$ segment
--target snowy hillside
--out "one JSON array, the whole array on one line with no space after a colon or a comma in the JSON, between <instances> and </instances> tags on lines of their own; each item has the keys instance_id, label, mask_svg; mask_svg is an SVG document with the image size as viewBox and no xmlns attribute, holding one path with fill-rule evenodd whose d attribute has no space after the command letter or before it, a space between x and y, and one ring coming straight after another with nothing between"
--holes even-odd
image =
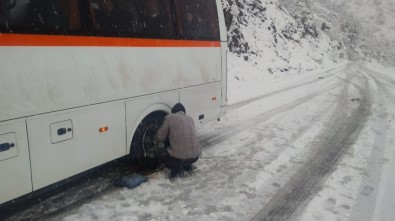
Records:
<instances>
[{"instance_id":1,"label":"snowy hillside","mask_svg":"<svg viewBox=\"0 0 395 221\"><path fill-rule=\"evenodd\" d=\"M387 40L394 44L395 42L394 35L395 37L395 2L392 0L346 0L331 0L326 2L330 3L335 9L339 6L349 12L357 18L363 25L366 28L371 32L373 36L383 40Z\"/></svg>"},{"instance_id":2,"label":"snowy hillside","mask_svg":"<svg viewBox=\"0 0 395 221\"><path fill-rule=\"evenodd\" d=\"M316 0L315 9L318 14L325 15L332 28L329 32L332 37L339 37L347 43L349 43L348 47L358 53L359 58L368 60L375 59L384 62L395 62L395 23L393 22L395 19L395 2L392 0L354 0L350 1L340 0ZM327 11L321 9L324 7Z\"/></svg>"},{"instance_id":3,"label":"snowy hillside","mask_svg":"<svg viewBox=\"0 0 395 221\"><path fill-rule=\"evenodd\" d=\"M228 43L230 52L228 57L229 83L229 87L239 87L242 82L273 77L280 77L289 74L301 74L341 61L338 58L341 46L337 41L331 41L329 37L323 32L313 26L307 26L290 15L290 13L284 8L280 8L277 1L249 0L223 0L223 4L228 33Z\"/></svg>"}]
</instances>

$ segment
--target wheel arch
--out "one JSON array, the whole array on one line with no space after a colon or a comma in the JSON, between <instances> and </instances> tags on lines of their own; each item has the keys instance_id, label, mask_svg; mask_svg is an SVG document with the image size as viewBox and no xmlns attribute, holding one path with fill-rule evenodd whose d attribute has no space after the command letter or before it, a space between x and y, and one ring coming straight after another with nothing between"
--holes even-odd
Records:
<instances>
[{"instance_id":1,"label":"wheel arch","mask_svg":"<svg viewBox=\"0 0 395 221\"><path fill-rule=\"evenodd\" d=\"M128 143L127 147L129 148L128 150L128 154L131 154L131 149L133 138L137 129L143 120L150 115L155 114L153 113L161 112L167 114L171 112L171 108L167 104L161 103L156 103L158 104L153 104L144 109L138 116L133 125L131 125L132 130L130 132L128 138Z\"/></svg>"}]
</instances>

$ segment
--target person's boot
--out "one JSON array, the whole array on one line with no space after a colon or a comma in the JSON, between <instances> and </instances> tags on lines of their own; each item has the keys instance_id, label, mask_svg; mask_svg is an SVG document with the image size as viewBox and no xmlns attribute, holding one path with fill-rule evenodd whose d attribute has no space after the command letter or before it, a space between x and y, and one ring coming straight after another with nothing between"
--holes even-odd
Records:
<instances>
[{"instance_id":1,"label":"person's boot","mask_svg":"<svg viewBox=\"0 0 395 221\"><path fill-rule=\"evenodd\" d=\"M169 176L169 179L173 179L180 175L180 173L183 171L179 168L172 168Z\"/></svg>"},{"instance_id":2,"label":"person's boot","mask_svg":"<svg viewBox=\"0 0 395 221\"><path fill-rule=\"evenodd\" d=\"M184 167L183 165L183 170L189 173L191 173L193 170L194 169L192 165L185 165Z\"/></svg>"}]
</instances>

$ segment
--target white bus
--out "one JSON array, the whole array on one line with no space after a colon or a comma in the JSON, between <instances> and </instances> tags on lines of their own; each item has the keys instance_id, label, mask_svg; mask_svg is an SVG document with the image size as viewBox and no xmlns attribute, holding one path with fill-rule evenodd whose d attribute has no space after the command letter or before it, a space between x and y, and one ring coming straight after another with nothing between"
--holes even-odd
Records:
<instances>
[{"instance_id":1,"label":"white bus","mask_svg":"<svg viewBox=\"0 0 395 221\"><path fill-rule=\"evenodd\" d=\"M1 0L0 5L0 204L9 203L13 200L113 160L129 155L135 160L147 158L152 144L151 138L156 132L155 126L177 102L183 103L195 122L203 122L219 118L222 107L226 106L226 30L220 0Z\"/></svg>"}]
</instances>

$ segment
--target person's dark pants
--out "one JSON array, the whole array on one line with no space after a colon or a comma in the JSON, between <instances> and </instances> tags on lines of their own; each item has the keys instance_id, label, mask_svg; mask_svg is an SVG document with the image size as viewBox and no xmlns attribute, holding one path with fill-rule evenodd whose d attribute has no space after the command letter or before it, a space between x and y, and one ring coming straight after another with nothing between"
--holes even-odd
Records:
<instances>
[{"instance_id":1,"label":"person's dark pants","mask_svg":"<svg viewBox=\"0 0 395 221\"><path fill-rule=\"evenodd\" d=\"M188 171L188 172L192 171L192 164L196 162L199 158L200 157L185 159L180 159L173 157L168 153L166 149L161 150L157 155L160 162L164 164L167 168L171 170L171 174L170 177L174 177L175 176L183 170Z\"/></svg>"}]
</instances>

